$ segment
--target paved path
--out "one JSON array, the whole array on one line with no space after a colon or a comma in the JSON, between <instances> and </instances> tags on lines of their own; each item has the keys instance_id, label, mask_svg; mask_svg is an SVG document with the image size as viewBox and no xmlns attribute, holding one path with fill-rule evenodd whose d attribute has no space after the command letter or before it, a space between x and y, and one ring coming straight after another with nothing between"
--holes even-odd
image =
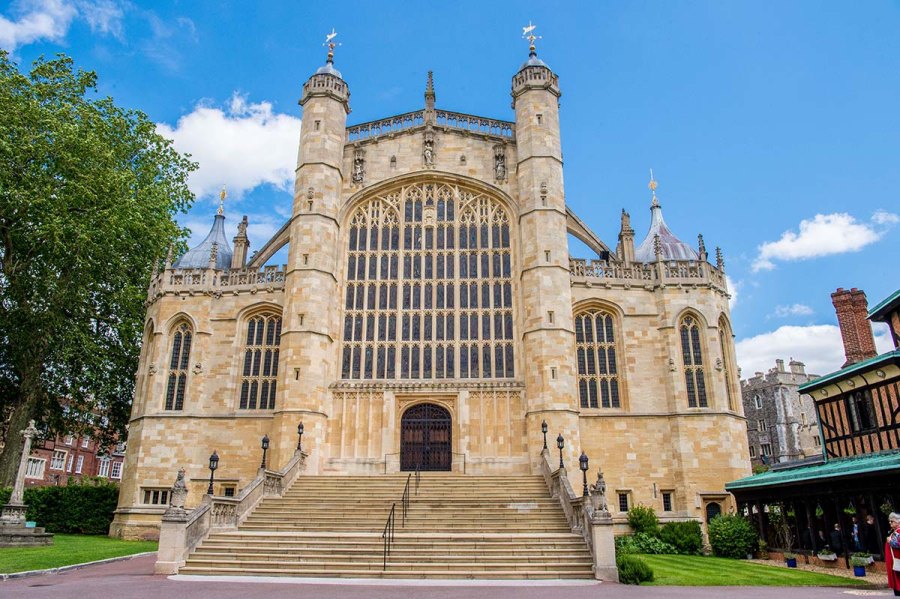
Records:
<instances>
[{"instance_id":1,"label":"paved path","mask_svg":"<svg viewBox=\"0 0 900 599\"><path fill-rule=\"evenodd\" d=\"M742 587L640 587L610 584L598 584L571 586L547 586L525 581L518 586L466 586L455 587L441 586L378 586L351 584L317 584L224 582L205 580L175 580L152 574L154 555L119 562L97 565L53 575L44 575L0 582L0 595L3 599L72 598L80 599L111 598L119 599L142 598L161 599L169 597L224 599L269 599L287 596L298 599L395 599L408 597L418 599L598 599L606 598L647 599L707 599L730 598L774 599L848 599L861 596L889 597L894 595L889 590L858 590L819 588Z\"/></svg>"}]
</instances>

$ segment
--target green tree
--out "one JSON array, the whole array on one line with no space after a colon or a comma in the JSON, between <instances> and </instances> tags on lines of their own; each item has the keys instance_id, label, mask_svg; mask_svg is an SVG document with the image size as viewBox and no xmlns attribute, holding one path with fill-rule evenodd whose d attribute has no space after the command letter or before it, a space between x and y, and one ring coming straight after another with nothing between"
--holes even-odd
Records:
<instances>
[{"instance_id":1,"label":"green tree","mask_svg":"<svg viewBox=\"0 0 900 599\"><path fill-rule=\"evenodd\" d=\"M74 68L72 59L60 54L52 60L38 59L28 75L21 73L5 51L0 50L0 418L6 443L0 455L0 484L12 481L22 448L21 431L31 417L46 424L49 433L91 431L97 426L110 438L127 423L144 322L144 302L151 269L173 244L183 243L185 231L175 223L174 214L187 210L194 198L187 186L187 175L197 166L173 149L170 141L157 134L155 124L143 113L116 106L111 98L97 95L95 73Z\"/></svg>"}]
</instances>

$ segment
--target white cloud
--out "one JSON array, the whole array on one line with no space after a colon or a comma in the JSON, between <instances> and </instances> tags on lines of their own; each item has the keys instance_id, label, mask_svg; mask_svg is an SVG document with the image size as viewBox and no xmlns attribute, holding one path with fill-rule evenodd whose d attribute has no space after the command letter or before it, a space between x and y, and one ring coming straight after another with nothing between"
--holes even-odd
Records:
<instances>
[{"instance_id":1,"label":"white cloud","mask_svg":"<svg viewBox=\"0 0 900 599\"><path fill-rule=\"evenodd\" d=\"M742 378L748 378L756 372L765 372L774 367L776 359L792 358L805 363L807 372L823 375L839 369L845 361L842 339L839 328L834 325L813 325L809 326L783 326L773 331L738 341L735 346L739 366L742 370ZM889 351L892 347L887 327L877 323L874 328L876 347L879 352Z\"/></svg>"},{"instance_id":2,"label":"white cloud","mask_svg":"<svg viewBox=\"0 0 900 599\"><path fill-rule=\"evenodd\" d=\"M76 16L78 11L72 3L65 0L35 0L18 2L15 6L15 11L19 16L15 21L0 15L0 46L12 51L18 47L40 40L58 41L64 38L67 33L72 21Z\"/></svg>"},{"instance_id":3,"label":"white cloud","mask_svg":"<svg viewBox=\"0 0 900 599\"><path fill-rule=\"evenodd\" d=\"M236 92L225 109L199 103L192 112L181 117L174 128L164 122L157 125L159 133L174 140L175 147L180 151L189 153L200 166L190 177L189 186L199 198L217 193L223 184L227 186L230 195L238 197L260 185L270 184L281 190L289 190L293 182L300 129L300 119L291 115L275 113L270 102L250 103Z\"/></svg>"},{"instance_id":4,"label":"white cloud","mask_svg":"<svg viewBox=\"0 0 900 599\"><path fill-rule=\"evenodd\" d=\"M124 10L122 4L114 0L22 0L14 5L15 20L0 15L0 46L12 51L18 47L39 41L59 42L65 38L74 20L81 19L88 24L92 32L114 36L122 41Z\"/></svg>"},{"instance_id":5,"label":"white cloud","mask_svg":"<svg viewBox=\"0 0 900 599\"><path fill-rule=\"evenodd\" d=\"M798 233L790 230L783 233L780 239L776 241L763 243L759 248L759 253L752 266L753 272L775 269L774 260L788 261L801 260L829 255L858 251L864 247L879 240L884 232L875 229L869 224L857 222L854 217L846 213L818 214L811 220L801 220ZM873 216L872 223L879 225L891 225L897 216L880 210Z\"/></svg>"},{"instance_id":6,"label":"white cloud","mask_svg":"<svg viewBox=\"0 0 900 599\"><path fill-rule=\"evenodd\" d=\"M730 296L729 301L729 309L733 310L738 300L739 289L742 284L740 281L734 281L730 276L726 275L725 277L726 283L726 287Z\"/></svg>"},{"instance_id":7,"label":"white cloud","mask_svg":"<svg viewBox=\"0 0 900 599\"><path fill-rule=\"evenodd\" d=\"M781 318L792 316L805 316L812 315L814 312L812 308L804 304L797 303L790 305L780 305L775 308L775 316Z\"/></svg>"},{"instance_id":8,"label":"white cloud","mask_svg":"<svg viewBox=\"0 0 900 599\"><path fill-rule=\"evenodd\" d=\"M878 210L873 214L872 221L880 225L888 225L897 224L900 220L900 215L888 212L884 210Z\"/></svg>"}]
</instances>

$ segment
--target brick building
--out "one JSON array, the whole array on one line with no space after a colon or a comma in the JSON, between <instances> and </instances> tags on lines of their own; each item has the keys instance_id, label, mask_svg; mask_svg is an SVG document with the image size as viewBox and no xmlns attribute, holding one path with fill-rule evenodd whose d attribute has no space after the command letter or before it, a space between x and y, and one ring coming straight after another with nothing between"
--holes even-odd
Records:
<instances>
[{"instance_id":1,"label":"brick building","mask_svg":"<svg viewBox=\"0 0 900 599\"><path fill-rule=\"evenodd\" d=\"M804 363L791 359L786 371L784 360L778 359L775 366L766 373L757 372L753 377L741 381L742 400L747 423L750 458L754 466L792 461L822 454L815 403L811 397L798 391L800 385L815 379L819 375L807 374Z\"/></svg>"},{"instance_id":2,"label":"brick building","mask_svg":"<svg viewBox=\"0 0 900 599\"><path fill-rule=\"evenodd\" d=\"M25 479L25 487L57 485L65 485L71 479L79 480L83 477L102 477L116 482L121 481L125 457L125 443L120 443L110 448L101 446L90 436L61 435L53 439L35 441L28 462Z\"/></svg>"}]
</instances>

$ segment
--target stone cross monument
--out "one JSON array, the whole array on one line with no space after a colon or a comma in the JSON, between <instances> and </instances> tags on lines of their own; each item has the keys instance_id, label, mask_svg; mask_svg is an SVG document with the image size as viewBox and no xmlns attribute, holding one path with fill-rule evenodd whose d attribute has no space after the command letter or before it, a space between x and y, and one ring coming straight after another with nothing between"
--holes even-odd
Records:
<instances>
[{"instance_id":1,"label":"stone cross monument","mask_svg":"<svg viewBox=\"0 0 900 599\"><path fill-rule=\"evenodd\" d=\"M52 534L45 533L43 528L26 528L26 506L23 501L24 495L24 482L33 439L37 436L38 431L35 426L35 421L31 420L28 427L20 433L24 436L24 446L12 493L9 502L3 506L0 516L0 547L15 546L44 545L52 544Z\"/></svg>"}]
</instances>

